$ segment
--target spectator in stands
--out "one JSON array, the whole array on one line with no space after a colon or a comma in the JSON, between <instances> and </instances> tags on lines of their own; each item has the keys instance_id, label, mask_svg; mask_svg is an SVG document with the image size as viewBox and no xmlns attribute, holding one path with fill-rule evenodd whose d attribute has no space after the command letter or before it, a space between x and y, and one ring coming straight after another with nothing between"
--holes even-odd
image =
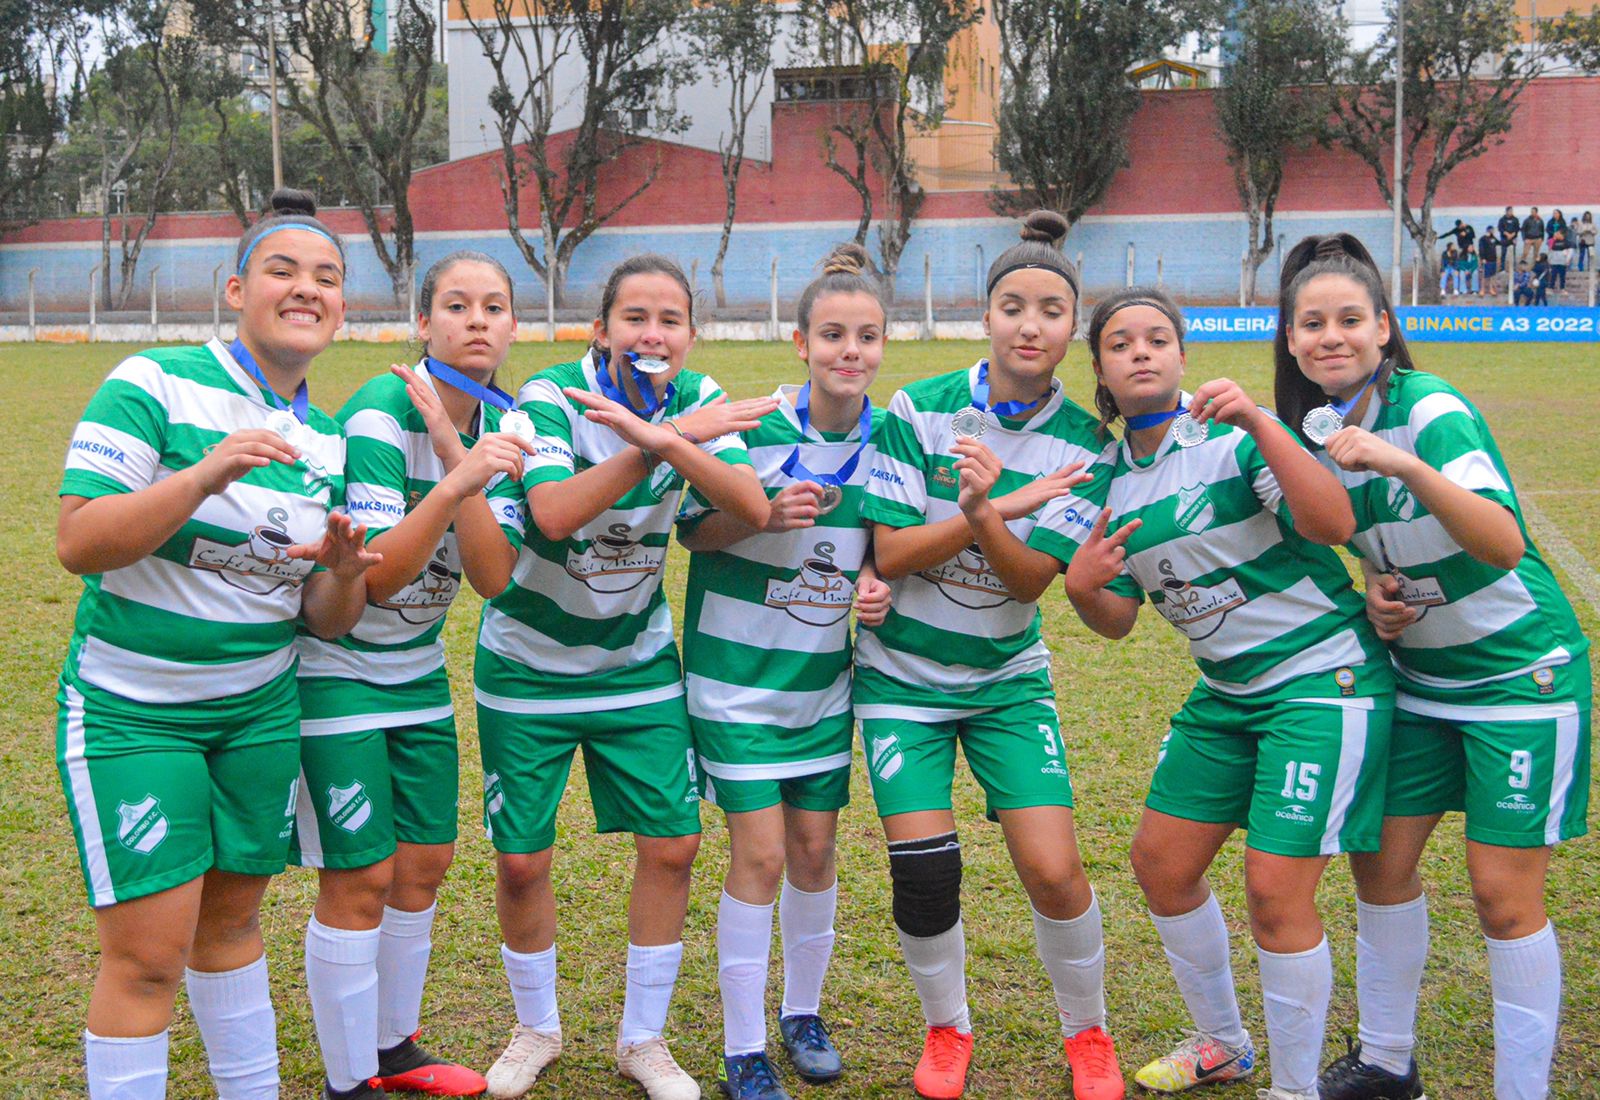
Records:
<instances>
[{"instance_id":1,"label":"spectator in stands","mask_svg":"<svg viewBox=\"0 0 1600 1100\"><path fill-rule=\"evenodd\" d=\"M1545 231L1548 236L1553 237L1559 229L1563 231L1568 230L1568 224L1562 211L1558 207L1546 222Z\"/></svg>"},{"instance_id":2,"label":"spectator in stands","mask_svg":"<svg viewBox=\"0 0 1600 1100\"><path fill-rule=\"evenodd\" d=\"M1480 292L1492 294L1495 292L1495 277L1499 267L1499 243L1493 229L1487 226L1478 244L1480 263Z\"/></svg>"},{"instance_id":3,"label":"spectator in stands","mask_svg":"<svg viewBox=\"0 0 1600 1100\"><path fill-rule=\"evenodd\" d=\"M1455 237L1458 251L1463 252L1476 241L1476 230L1469 224L1464 223L1463 219L1455 219L1455 225L1449 234Z\"/></svg>"},{"instance_id":4,"label":"spectator in stands","mask_svg":"<svg viewBox=\"0 0 1600 1100\"><path fill-rule=\"evenodd\" d=\"M1532 267L1531 273L1535 295L1533 305L1548 305L1548 299L1547 294L1551 278L1551 270L1548 254L1544 252L1540 252Z\"/></svg>"},{"instance_id":5,"label":"spectator in stands","mask_svg":"<svg viewBox=\"0 0 1600 1100\"><path fill-rule=\"evenodd\" d=\"M1445 249L1440 262L1440 295L1447 295L1455 292L1455 286L1459 254L1453 238Z\"/></svg>"},{"instance_id":6,"label":"spectator in stands","mask_svg":"<svg viewBox=\"0 0 1600 1100\"><path fill-rule=\"evenodd\" d=\"M1595 249L1597 233L1597 227L1591 211L1585 211L1580 219L1575 225L1577 233L1577 270L1581 272L1588 269L1591 255Z\"/></svg>"},{"instance_id":7,"label":"spectator in stands","mask_svg":"<svg viewBox=\"0 0 1600 1100\"><path fill-rule=\"evenodd\" d=\"M1515 214L1513 207L1508 205L1496 225L1499 248L1496 262L1501 270L1508 270L1512 252L1522 224Z\"/></svg>"},{"instance_id":8,"label":"spectator in stands","mask_svg":"<svg viewBox=\"0 0 1600 1100\"><path fill-rule=\"evenodd\" d=\"M1522 261L1530 261L1537 257L1545 238L1545 221L1539 215L1537 207L1532 207L1529 215L1522 221L1521 230L1523 242L1521 256Z\"/></svg>"},{"instance_id":9,"label":"spectator in stands","mask_svg":"<svg viewBox=\"0 0 1600 1100\"><path fill-rule=\"evenodd\" d=\"M1566 276L1572 253L1565 227L1553 233L1548 243L1548 253L1551 271L1549 281L1552 286L1564 290L1566 286Z\"/></svg>"},{"instance_id":10,"label":"spectator in stands","mask_svg":"<svg viewBox=\"0 0 1600 1100\"><path fill-rule=\"evenodd\" d=\"M1532 275L1527 261L1519 259L1514 276L1514 304L1518 306L1525 305L1532 305L1535 297L1535 292Z\"/></svg>"},{"instance_id":11,"label":"spectator in stands","mask_svg":"<svg viewBox=\"0 0 1600 1100\"><path fill-rule=\"evenodd\" d=\"M1478 294L1480 290L1480 258L1473 243L1469 242L1458 258L1456 273L1456 294Z\"/></svg>"}]
</instances>

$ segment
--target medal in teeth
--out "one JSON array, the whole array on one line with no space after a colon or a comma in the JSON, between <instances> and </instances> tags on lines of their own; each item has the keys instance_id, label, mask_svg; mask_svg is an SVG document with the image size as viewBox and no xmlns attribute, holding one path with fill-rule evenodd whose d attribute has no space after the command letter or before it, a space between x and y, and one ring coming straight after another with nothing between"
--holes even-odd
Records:
<instances>
[{"instance_id":1,"label":"medal in teeth","mask_svg":"<svg viewBox=\"0 0 1600 1100\"><path fill-rule=\"evenodd\" d=\"M986 417L983 412L972 406L967 406L954 414L951 420L951 430L956 437L968 437L978 440L986 431L988 426Z\"/></svg>"},{"instance_id":2,"label":"medal in teeth","mask_svg":"<svg viewBox=\"0 0 1600 1100\"><path fill-rule=\"evenodd\" d=\"M670 369L671 364L666 360L658 358L640 356L634 360L633 365L642 372L648 375L658 375Z\"/></svg>"},{"instance_id":3,"label":"medal in teeth","mask_svg":"<svg viewBox=\"0 0 1600 1100\"><path fill-rule=\"evenodd\" d=\"M504 413L500 420L500 430L514 435L525 442L532 442L535 437L535 430L530 415L520 410L512 410Z\"/></svg>"},{"instance_id":4,"label":"medal in teeth","mask_svg":"<svg viewBox=\"0 0 1600 1100\"><path fill-rule=\"evenodd\" d=\"M1310 410L1303 419L1302 430L1307 439L1316 444L1321 445L1344 426L1344 417L1330 405L1324 405Z\"/></svg>"},{"instance_id":5,"label":"medal in teeth","mask_svg":"<svg viewBox=\"0 0 1600 1100\"><path fill-rule=\"evenodd\" d=\"M1173 419L1171 431L1174 442L1181 448L1190 448L1205 442L1209 435L1209 423L1196 420L1185 411Z\"/></svg>"}]
</instances>

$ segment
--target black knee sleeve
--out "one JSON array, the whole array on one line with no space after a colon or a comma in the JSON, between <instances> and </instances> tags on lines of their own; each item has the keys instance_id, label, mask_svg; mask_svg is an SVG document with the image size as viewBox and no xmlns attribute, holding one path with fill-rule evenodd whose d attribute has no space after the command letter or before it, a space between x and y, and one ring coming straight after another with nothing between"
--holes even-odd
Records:
<instances>
[{"instance_id":1,"label":"black knee sleeve","mask_svg":"<svg viewBox=\"0 0 1600 1100\"><path fill-rule=\"evenodd\" d=\"M889 844L893 915L896 925L908 935L926 939L951 929L960 920L960 890L962 871L960 846L955 831L939 835Z\"/></svg>"}]
</instances>

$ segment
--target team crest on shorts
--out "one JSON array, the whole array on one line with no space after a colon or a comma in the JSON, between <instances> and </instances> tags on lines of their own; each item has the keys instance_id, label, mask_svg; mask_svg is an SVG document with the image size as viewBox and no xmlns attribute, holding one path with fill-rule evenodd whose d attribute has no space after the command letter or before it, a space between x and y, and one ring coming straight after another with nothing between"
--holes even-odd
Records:
<instances>
[{"instance_id":1,"label":"team crest on shorts","mask_svg":"<svg viewBox=\"0 0 1600 1100\"><path fill-rule=\"evenodd\" d=\"M890 781L902 769L904 762L897 735L891 734L885 737L872 737L870 762L873 771L882 781Z\"/></svg>"},{"instance_id":2,"label":"team crest on shorts","mask_svg":"<svg viewBox=\"0 0 1600 1100\"><path fill-rule=\"evenodd\" d=\"M170 833L170 822L160 808L159 800L150 794L136 803L120 802L117 808L118 819L117 830L119 842L128 850L143 855L154 851Z\"/></svg>"},{"instance_id":3,"label":"team crest on shorts","mask_svg":"<svg viewBox=\"0 0 1600 1100\"><path fill-rule=\"evenodd\" d=\"M372 813L372 804L361 781L354 781L344 788L332 784L328 789L329 816L333 823L350 833L356 833L370 820Z\"/></svg>"},{"instance_id":4,"label":"team crest on shorts","mask_svg":"<svg viewBox=\"0 0 1600 1100\"><path fill-rule=\"evenodd\" d=\"M633 590L661 569L665 554L665 547L646 546L632 537L631 527L623 522L609 525L606 534L591 539L585 551L569 551L565 568L568 573L594 591L611 594Z\"/></svg>"},{"instance_id":5,"label":"team crest on shorts","mask_svg":"<svg viewBox=\"0 0 1600 1100\"><path fill-rule=\"evenodd\" d=\"M853 587L844 572L832 559L836 549L832 542L821 542L816 545L812 556L805 560L796 576L790 580L768 579L765 606L783 609L791 617L808 625L824 627L839 623L848 613L853 600Z\"/></svg>"},{"instance_id":6,"label":"team crest on shorts","mask_svg":"<svg viewBox=\"0 0 1600 1100\"><path fill-rule=\"evenodd\" d=\"M936 586L940 594L957 604L971 609L980 610L997 607L1011 600L1008 590L990 566L978 545L974 543L937 567L921 572L920 576Z\"/></svg>"},{"instance_id":7,"label":"team crest on shorts","mask_svg":"<svg viewBox=\"0 0 1600 1100\"><path fill-rule=\"evenodd\" d=\"M1178 527L1192 534L1200 534L1209 528L1216 520L1215 508L1209 494L1209 487L1203 483L1193 486L1180 488L1176 496L1175 511L1175 522Z\"/></svg>"}]
</instances>

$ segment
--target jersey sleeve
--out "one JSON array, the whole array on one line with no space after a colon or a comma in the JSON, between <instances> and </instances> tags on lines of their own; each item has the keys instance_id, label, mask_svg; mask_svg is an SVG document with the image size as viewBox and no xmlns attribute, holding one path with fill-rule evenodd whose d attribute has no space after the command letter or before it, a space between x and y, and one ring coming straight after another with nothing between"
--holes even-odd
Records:
<instances>
[{"instance_id":1,"label":"jersey sleeve","mask_svg":"<svg viewBox=\"0 0 1600 1100\"><path fill-rule=\"evenodd\" d=\"M344 480L347 511L353 521L367 525L369 539L399 523L406 513L407 464L406 459L406 434L396 418L387 411L370 407L357 410L345 421L346 457Z\"/></svg>"},{"instance_id":2,"label":"jersey sleeve","mask_svg":"<svg viewBox=\"0 0 1600 1100\"><path fill-rule=\"evenodd\" d=\"M499 476L486 488L485 493L492 513L513 549L520 550L525 537L529 517L525 495L521 482L509 476Z\"/></svg>"},{"instance_id":3,"label":"jersey sleeve","mask_svg":"<svg viewBox=\"0 0 1600 1100\"><path fill-rule=\"evenodd\" d=\"M525 490L530 490L537 484L568 479L577 471L573 447L575 414L570 403L552 380L536 377L525 384L518 396L518 407L529 415L534 424L535 436L533 443L536 453L525 460L522 484Z\"/></svg>"},{"instance_id":4,"label":"jersey sleeve","mask_svg":"<svg viewBox=\"0 0 1600 1100\"><path fill-rule=\"evenodd\" d=\"M895 393L876 439L876 451L862 503L861 513L864 520L901 528L925 524L927 501L924 451L915 429L914 406L904 390Z\"/></svg>"},{"instance_id":5,"label":"jersey sleeve","mask_svg":"<svg viewBox=\"0 0 1600 1100\"><path fill-rule=\"evenodd\" d=\"M702 449L730 465L752 465L744 437L738 433L730 433L700 444ZM698 394L677 415L694 411L726 395L723 390L709 376L701 376Z\"/></svg>"},{"instance_id":6,"label":"jersey sleeve","mask_svg":"<svg viewBox=\"0 0 1600 1100\"><path fill-rule=\"evenodd\" d=\"M1103 508L1109 491L1114 465L1105 455L1115 453L1109 449L1089 466L1091 480L1077 486L1075 490L1045 504L1026 543L1029 547L1047 554L1066 565L1089 535Z\"/></svg>"},{"instance_id":7,"label":"jersey sleeve","mask_svg":"<svg viewBox=\"0 0 1600 1100\"><path fill-rule=\"evenodd\" d=\"M1240 429L1241 438L1237 452L1241 472L1248 480L1256 497L1264 509L1272 513L1285 523L1293 526L1293 515L1285 505L1281 486L1276 476L1262 454L1253 437ZM1261 409L1267 416L1273 429L1283 432L1300 448L1305 449L1297 437L1270 411Z\"/></svg>"},{"instance_id":8,"label":"jersey sleeve","mask_svg":"<svg viewBox=\"0 0 1600 1100\"><path fill-rule=\"evenodd\" d=\"M1410 408L1408 425L1418 456L1457 486L1513 509L1514 499L1508 477L1496 463L1488 428L1474 409L1455 393L1440 391L1425 395Z\"/></svg>"},{"instance_id":9,"label":"jersey sleeve","mask_svg":"<svg viewBox=\"0 0 1600 1100\"><path fill-rule=\"evenodd\" d=\"M154 360L135 355L118 365L94 394L71 438L59 495L91 498L138 491L155 482L169 426L169 416L165 393L165 373Z\"/></svg>"}]
</instances>

